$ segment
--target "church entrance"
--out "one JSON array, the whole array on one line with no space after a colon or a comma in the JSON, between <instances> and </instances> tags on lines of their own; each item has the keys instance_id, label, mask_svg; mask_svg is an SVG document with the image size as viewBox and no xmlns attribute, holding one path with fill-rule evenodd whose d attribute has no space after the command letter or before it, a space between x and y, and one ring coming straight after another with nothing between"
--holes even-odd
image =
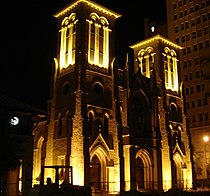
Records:
<instances>
[{"instance_id":1,"label":"church entrance","mask_svg":"<svg viewBox=\"0 0 210 196\"><path fill-rule=\"evenodd\" d=\"M174 156L174 173L173 171L174 175L174 187L180 189L184 188L183 172L182 170L183 162L180 155L177 152Z\"/></svg>"},{"instance_id":2,"label":"church entrance","mask_svg":"<svg viewBox=\"0 0 210 196\"><path fill-rule=\"evenodd\" d=\"M137 189L144 189L144 166L142 161L140 157L139 156L136 160L136 177Z\"/></svg>"},{"instance_id":3,"label":"church entrance","mask_svg":"<svg viewBox=\"0 0 210 196\"><path fill-rule=\"evenodd\" d=\"M136 186L137 190L143 189L144 190L152 190L153 179L152 178L152 162L149 152L144 149L142 149L137 152L135 162L136 160Z\"/></svg>"},{"instance_id":4,"label":"church entrance","mask_svg":"<svg viewBox=\"0 0 210 196\"><path fill-rule=\"evenodd\" d=\"M100 162L97 156L95 155L94 155L91 161L90 166L90 179L91 185L94 190L100 190L101 188L101 167Z\"/></svg>"}]
</instances>

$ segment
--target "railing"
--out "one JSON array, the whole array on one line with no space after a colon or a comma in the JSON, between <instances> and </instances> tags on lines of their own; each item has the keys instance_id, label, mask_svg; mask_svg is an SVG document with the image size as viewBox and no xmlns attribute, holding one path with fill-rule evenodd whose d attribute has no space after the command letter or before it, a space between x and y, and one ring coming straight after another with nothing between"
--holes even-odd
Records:
<instances>
[{"instance_id":1,"label":"railing","mask_svg":"<svg viewBox=\"0 0 210 196\"><path fill-rule=\"evenodd\" d=\"M119 189L119 183L113 182L92 182L91 184L92 196L103 196L118 195L120 194ZM186 187L188 183L186 182L188 181L179 180L181 181L176 180L178 181L174 182L173 190L176 191L176 190L179 191L194 192L209 191L210 193L210 184L209 182L209 186L203 184L203 186L197 183L196 182L197 187L195 186L195 189L192 188L194 187ZM154 195L158 193L160 195L165 195L164 192L169 191L167 190L162 190L162 187L160 183L158 182L153 182L149 181L145 182L144 180L144 184L148 186L150 188L144 188L144 185L140 186L137 184L135 189L141 192L142 192L154 194ZM161 184L171 184L172 186L172 181L165 181ZM171 186L169 189L170 190L172 190ZM117 188L115 189L114 187L118 187L118 190Z\"/></svg>"}]
</instances>

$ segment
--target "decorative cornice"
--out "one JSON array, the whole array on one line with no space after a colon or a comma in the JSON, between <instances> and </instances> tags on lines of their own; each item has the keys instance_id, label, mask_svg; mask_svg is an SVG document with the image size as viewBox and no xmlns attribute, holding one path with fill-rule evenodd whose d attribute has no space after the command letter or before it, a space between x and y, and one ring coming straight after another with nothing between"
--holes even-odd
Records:
<instances>
[{"instance_id":1,"label":"decorative cornice","mask_svg":"<svg viewBox=\"0 0 210 196\"><path fill-rule=\"evenodd\" d=\"M182 46L176 44L164 37L158 34L154 36L149 38L137 43L130 46L132 49L145 45L149 44L158 40L159 40L175 48L179 49L183 49L183 47L180 47Z\"/></svg>"},{"instance_id":2,"label":"decorative cornice","mask_svg":"<svg viewBox=\"0 0 210 196\"><path fill-rule=\"evenodd\" d=\"M121 16L121 15L107 8L96 3L89 0L75 0L74 2L68 5L61 10L54 14L53 16L57 18L65 14L77 6L78 6L78 4L82 2L87 4L88 6L93 8L108 15L113 16L116 18L122 17Z\"/></svg>"}]
</instances>

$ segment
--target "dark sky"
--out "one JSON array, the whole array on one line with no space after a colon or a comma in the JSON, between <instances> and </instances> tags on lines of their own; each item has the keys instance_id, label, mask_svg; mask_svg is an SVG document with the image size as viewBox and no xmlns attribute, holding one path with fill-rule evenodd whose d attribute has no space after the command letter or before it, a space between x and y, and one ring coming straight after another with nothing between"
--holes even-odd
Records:
<instances>
[{"instance_id":1,"label":"dark sky","mask_svg":"<svg viewBox=\"0 0 210 196\"><path fill-rule=\"evenodd\" d=\"M0 7L6 12L1 12L1 56L1 63L0 92L40 108L42 109L46 109L48 98L49 100L51 69L52 61L55 56L56 38L56 20L51 16L61 8L73 1L71 0L31 0L23 2L17 1L11 4L10 2L4 3L4 7ZM165 17L165 0L96 0L94 1L117 12L123 16L117 23L117 35L120 42L125 47L143 39L143 21L146 16L156 20L157 18L164 19Z\"/></svg>"}]
</instances>

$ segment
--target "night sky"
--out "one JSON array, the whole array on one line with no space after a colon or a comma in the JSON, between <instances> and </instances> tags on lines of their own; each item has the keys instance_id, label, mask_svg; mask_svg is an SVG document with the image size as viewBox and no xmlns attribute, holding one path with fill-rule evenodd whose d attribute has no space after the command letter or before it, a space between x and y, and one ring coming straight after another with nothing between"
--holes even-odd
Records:
<instances>
[{"instance_id":1,"label":"night sky","mask_svg":"<svg viewBox=\"0 0 210 196\"><path fill-rule=\"evenodd\" d=\"M0 92L37 107L41 109L46 109L50 91L49 87L50 83L52 61L55 56L56 44L56 20L51 16L60 9L72 2L72 0L31 0L26 2L15 1L14 3L8 2L4 3L4 7L1 6L3 12L1 12L1 63ZM119 42L124 48L143 39L144 18L147 17L157 20L166 18L165 0L94 0L98 3L113 10L122 15L122 17L117 21L116 36Z\"/></svg>"}]
</instances>

